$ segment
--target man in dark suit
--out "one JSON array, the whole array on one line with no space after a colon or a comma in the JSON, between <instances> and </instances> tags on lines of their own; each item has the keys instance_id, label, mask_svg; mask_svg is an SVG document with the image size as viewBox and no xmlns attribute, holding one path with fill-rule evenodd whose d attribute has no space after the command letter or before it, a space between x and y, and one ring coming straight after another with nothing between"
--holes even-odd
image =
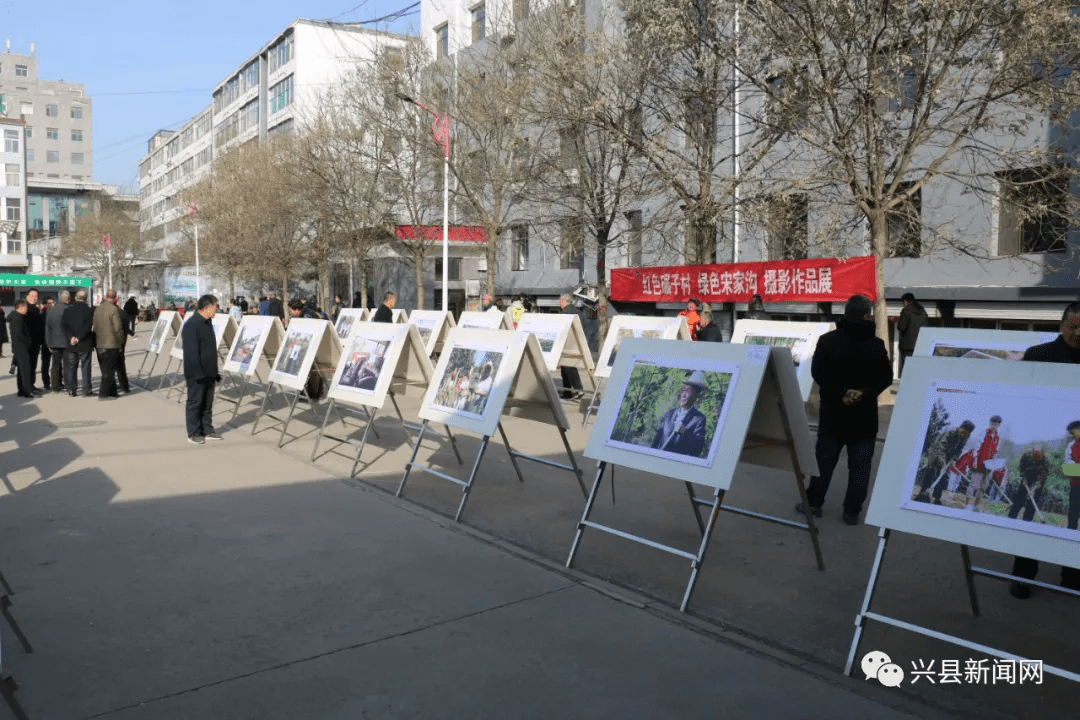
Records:
<instances>
[{"instance_id":1,"label":"man in dark suit","mask_svg":"<svg viewBox=\"0 0 1080 720\"><path fill-rule=\"evenodd\" d=\"M83 396L92 396L91 377L91 358L94 347L93 328L93 310L87 305L88 293L84 288L76 292L75 301L63 314L62 324L68 340L68 346L64 356L65 368L65 384L70 396L77 396L76 383L77 371L81 371Z\"/></svg>"},{"instance_id":2,"label":"man in dark suit","mask_svg":"<svg viewBox=\"0 0 1080 720\"><path fill-rule=\"evenodd\" d=\"M46 343L52 354L52 359L50 371L50 382L48 386L52 392L57 393L64 391L65 387L63 380L64 370L64 357L70 341L63 328L63 317L70 304L71 299L69 291L64 290L59 293L59 304L50 308L46 314Z\"/></svg>"},{"instance_id":3,"label":"man in dark suit","mask_svg":"<svg viewBox=\"0 0 1080 720\"><path fill-rule=\"evenodd\" d=\"M393 323L393 318L392 310L396 301L395 295L393 291L387 291L384 295L384 301L376 311L372 321L374 322Z\"/></svg>"},{"instance_id":4,"label":"man in dark suit","mask_svg":"<svg viewBox=\"0 0 1080 720\"><path fill-rule=\"evenodd\" d=\"M582 382L577 367L569 366L560 366L560 371L563 388L561 399L571 399L580 398L584 395ZM559 303L561 314L578 315L580 320L580 314L573 301L573 296L567 292L560 296Z\"/></svg>"},{"instance_id":5,"label":"man in dark suit","mask_svg":"<svg viewBox=\"0 0 1080 720\"><path fill-rule=\"evenodd\" d=\"M214 430L212 421L215 384L221 379L218 369L217 339L211 322L218 308L218 302L215 296L208 294L200 297L196 313L181 328L184 374L187 385L186 426L189 443L204 444L206 439L221 440L221 436Z\"/></svg>"},{"instance_id":6,"label":"man in dark suit","mask_svg":"<svg viewBox=\"0 0 1080 720\"><path fill-rule=\"evenodd\" d=\"M17 374L17 397L33 398L41 394L33 390L33 371L30 358L30 349L32 344L31 335L26 319L28 312L28 304L26 300L17 300L14 309L7 318L9 326L9 336L12 347L13 360Z\"/></svg>"},{"instance_id":7,"label":"man in dark suit","mask_svg":"<svg viewBox=\"0 0 1080 720\"><path fill-rule=\"evenodd\" d=\"M684 380L678 395L679 406L666 412L662 418L651 445L653 449L696 457L700 457L705 445L706 419L704 415L694 407L701 393L707 387L703 371L695 370Z\"/></svg>"},{"instance_id":8,"label":"man in dark suit","mask_svg":"<svg viewBox=\"0 0 1080 720\"><path fill-rule=\"evenodd\" d=\"M29 350L32 375L36 375L40 357L43 363L43 377L42 381L45 388L49 389L48 366L48 361L40 356L48 352L47 348L43 349L45 342L45 317L38 308L39 294L36 289L32 288L26 292L27 312L25 318L31 337L31 345Z\"/></svg>"}]
</instances>

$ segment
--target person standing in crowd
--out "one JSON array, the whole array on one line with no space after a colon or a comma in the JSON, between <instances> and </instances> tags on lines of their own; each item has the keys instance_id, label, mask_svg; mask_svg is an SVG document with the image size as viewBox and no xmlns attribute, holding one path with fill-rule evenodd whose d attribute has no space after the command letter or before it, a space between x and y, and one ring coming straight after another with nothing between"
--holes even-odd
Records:
<instances>
[{"instance_id":1,"label":"person standing in crowd","mask_svg":"<svg viewBox=\"0 0 1080 720\"><path fill-rule=\"evenodd\" d=\"M119 392L126 395L132 393L126 369L126 344L129 337L134 338L136 334L135 330L138 311L136 304L136 315L130 315L126 312L120 312L122 325L121 342L117 358L116 371L116 381Z\"/></svg>"},{"instance_id":2,"label":"person standing in crowd","mask_svg":"<svg viewBox=\"0 0 1080 720\"><path fill-rule=\"evenodd\" d=\"M26 297L27 307L26 322L31 335L30 358L32 376L36 378L43 347L45 343L45 318L38 305L39 299L39 292L34 288L27 290ZM47 380L47 365L42 380L43 385Z\"/></svg>"},{"instance_id":3,"label":"person standing in crowd","mask_svg":"<svg viewBox=\"0 0 1080 720\"><path fill-rule=\"evenodd\" d=\"M46 343L49 347L53 355L50 371L50 381L49 386L52 392L57 393L64 391L65 385L63 381L65 352L69 342L63 326L63 317L70 304L70 291L64 290L59 293L60 304L50 309L46 316Z\"/></svg>"},{"instance_id":4,"label":"person standing in crowd","mask_svg":"<svg viewBox=\"0 0 1080 720\"><path fill-rule=\"evenodd\" d=\"M392 310L396 302L395 292L391 291L387 291L384 296L383 302L376 311L372 319L373 322L393 323L393 315Z\"/></svg>"},{"instance_id":5,"label":"person standing in crowd","mask_svg":"<svg viewBox=\"0 0 1080 720\"><path fill-rule=\"evenodd\" d=\"M52 298L48 298L42 305L41 319L43 326L42 344L40 348L41 358L41 375L44 392L51 392L52 382L52 366L62 363L62 355L54 356L48 342L47 331L49 315L56 310L56 303Z\"/></svg>"},{"instance_id":6,"label":"person standing in crowd","mask_svg":"<svg viewBox=\"0 0 1080 720\"><path fill-rule=\"evenodd\" d=\"M330 310L329 318L333 324L336 324L339 315L344 306L341 295L336 293Z\"/></svg>"},{"instance_id":7,"label":"person standing in crowd","mask_svg":"<svg viewBox=\"0 0 1080 720\"><path fill-rule=\"evenodd\" d=\"M242 314L247 314L249 309L249 305L246 299L246 296L240 296L238 304L240 308Z\"/></svg>"},{"instance_id":8,"label":"person standing in crowd","mask_svg":"<svg viewBox=\"0 0 1080 720\"><path fill-rule=\"evenodd\" d=\"M228 310L230 316L239 324L243 318L243 314L235 299L230 302Z\"/></svg>"},{"instance_id":9,"label":"person standing in crowd","mask_svg":"<svg viewBox=\"0 0 1080 720\"><path fill-rule=\"evenodd\" d=\"M268 315L275 316L284 321L285 317L285 312L282 300L275 294L271 294L268 307Z\"/></svg>"},{"instance_id":10,"label":"person standing in crowd","mask_svg":"<svg viewBox=\"0 0 1080 720\"><path fill-rule=\"evenodd\" d=\"M26 319L28 312L28 304L26 300L17 300L13 310L8 316L7 320L9 324L13 363L17 374L17 396L23 398L34 398L41 394L33 389L33 371L30 359L30 351L32 344L31 334Z\"/></svg>"},{"instance_id":11,"label":"person standing in crowd","mask_svg":"<svg viewBox=\"0 0 1080 720\"><path fill-rule=\"evenodd\" d=\"M137 321L139 307L137 299L133 296L129 296L129 297L122 309L124 313Z\"/></svg>"},{"instance_id":12,"label":"person standing in crowd","mask_svg":"<svg viewBox=\"0 0 1080 720\"><path fill-rule=\"evenodd\" d=\"M269 297L265 296L260 299L258 311L259 315L265 316L269 315Z\"/></svg>"},{"instance_id":13,"label":"person standing in crowd","mask_svg":"<svg viewBox=\"0 0 1080 720\"><path fill-rule=\"evenodd\" d=\"M117 305L118 297L115 289L108 289L103 300L93 312L93 328L100 372L98 400L106 400L117 396L116 372L119 354L124 335L123 330L122 312Z\"/></svg>"},{"instance_id":14,"label":"person standing in crowd","mask_svg":"<svg viewBox=\"0 0 1080 720\"><path fill-rule=\"evenodd\" d=\"M488 294L483 294L481 301L481 311L485 311L485 312L493 307L493 299L492 295Z\"/></svg>"},{"instance_id":15,"label":"person standing in crowd","mask_svg":"<svg viewBox=\"0 0 1080 720\"><path fill-rule=\"evenodd\" d=\"M1060 334L1054 341L1028 348L1021 360L1026 361L1080 364L1080 302L1074 302L1065 307L1060 324ZM1069 521L1070 529L1076 529L1080 514L1080 478L1070 477L1070 492ZM1035 579L1039 566L1038 560L1016 556L1014 560L1012 575L1026 579ZM1061 572L1061 585L1067 589L1080 590L1080 568L1063 566ZM1014 580L1010 585L1010 593L1018 599L1026 599L1030 597L1032 585ZM1066 451L1065 462L1080 462L1080 446L1075 440ZM1080 437L1080 423L1070 423L1067 430L1074 439ZM1070 460L1069 451L1075 453L1076 460Z\"/></svg>"},{"instance_id":16,"label":"person standing in crowd","mask_svg":"<svg viewBox=\"0 0 1080 720\"><path fill-rule=\"evenodd\" d=\"M749 300L747 308L746 319L757 320L769 320L770 316L765 312L763 298L759 295L754 294Z\"/></svg>"},{"instance_id":17,"label":"person standing in crowd","mask_svg":"<svg viewBox=\"0 0 1080 720\"><path fill-rule=\"evenodd\" d=\"M4 358L3 349L3 345L9 342L9 336L6 315L0 310L0 358ZM14 367L13 363L11 367Z\"/></svg>"},{"instance_id":18,"label":"person standing in crowd","mask_svg":"<svg viewBox=\"0 0 1080 720\"><path fill-rule=\"evenodd\" d=\"M290 318L318 319L318 314L301 300L295 298L288 303Z\"/></svg>"},{"instance_id":19,"label":"person standing in crowd","mask_svg":"<svg viewBox=\"0 0 1080 720\"><path fill-rule=\"evenodd\" d=\"M862 295L854 295L846 303L843 317L837 322L837 329L820 336L812 359L811 374L819 386L820 398L819 426L815 452L820 475L812 477L806 492L809 509L798 503L795 510L800 513L810 512L816 517L821 517L823 504L842 448L847 447L849 476L847 490L843 503L843 521L849 525L857 525L867 493L879 422L877 398L893 381L892 367L883 341L875 336L872 301Z\"/></svg>"},{"instance_id":20,"label":"person standing in crowd","mask_svg":"<svg viewBox=\"0 0 1080 720\"><path fill-rule=\"evenodd\" d=\"M584 396L583 386L578 369L572 366L560 365L560 371L563 387L561 395L562 399L578 399ZM564 293L559 297L559 304L562 314L573 315L580 317L579 309L574 305L572 294Z\"/></svg>"},{"instance_id":21,"label":"person standing in crowd","mask_svg":"<svg viewBox=\"0 0 1080 720\"><path fill-rule=\"evenodd\" d=\"M92 395L91 373L91 355L94 348L93 321L93 312L87 303L88 293L84 288L76 292L75 301L63 314L62 326L69 342L64 355L65 385L70 396L76 396L77 373L82 372L82 394L88 397Z\"/></svg>"},{"instance_id":22,"label":"person standing in crowd","mask_svg":"<svg viewBox=\"0 0 1080 720\"><path fill-rule=\"evenodd\" d=\"M705 445L706 417L695 405L701 394L708 387L702 370L694 370L684 380L677 397L678 405L663 414L650 447L654 449L696 457L700 457Z\"/></svg>"},{"instance_id":23,"label":"person standing in crowd","mask_svg":"<svg viewBox=\"0 0 1080 720\"><path fill-rule=\"evenodd\" d=\"M204 445L205 439L216 440L223 439L213 428L213 405L215 384L222 378L218 373L217 339L212 326L212 320L218 310L218 302L215 296L207 294L200 297L196 315L181 327L184 374L187 386L186 429L189 443Z\"/></svg>"},{"instance_id":24,"label":"person standing in crowd","mask_svg":"<svg viewBox=\"0 0 1080 720\"><path fill-rule=\"evenodd\" d=\"M722 333L720 328L713 321L713 315L710 305L704 304L700 312L700 323L697 335L698 341L713 342L722 342Z\"/></svg>"},{"instance_id":25,"label":"person standing in crowd","mask_svg":"<svg viewBox=\"0 0 1080 720\"><path fill-rule=\"evenodd\" d=\"M899 336L898 347L900 355L899 362L899 375L903 377L903 370L906 359L913 355L920 329L928 324L928 316L925 310L912 293L904 293L902 296L903 308L897 321L896 328Z\"/></svg>"},{"instance_id":26,"label":"person standing in crowd","mask_svg":"<svg viewBox=\"0 0 1080 720\"><path fill-rule=\"evenodd\" d=\"M686 309L680 312L678 316L685 317L692 339L697 340L697 334L700 323L700 316L698 312L700 301L696 298L690 298L687 302Z\"/></svg>"}]
</instances>

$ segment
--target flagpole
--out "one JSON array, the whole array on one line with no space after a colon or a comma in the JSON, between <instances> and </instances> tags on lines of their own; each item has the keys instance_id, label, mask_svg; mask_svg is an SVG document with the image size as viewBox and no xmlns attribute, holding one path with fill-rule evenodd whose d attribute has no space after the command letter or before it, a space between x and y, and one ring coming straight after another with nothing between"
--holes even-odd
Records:
<instances>
[{"instance_id":1,"label":"flagpole","mask_svg":"<svg viewBox=\"0 0 1080 720\"><path fill-rule=\"evenodd\" d=\"M196 299L201 298L201 276L199 250L199 233L197 221L197 203L192 203L189 214L196 218L194 228L194 243L195 261L196 277L195 281L196 287Z\"/></svg>"}]
</instances>

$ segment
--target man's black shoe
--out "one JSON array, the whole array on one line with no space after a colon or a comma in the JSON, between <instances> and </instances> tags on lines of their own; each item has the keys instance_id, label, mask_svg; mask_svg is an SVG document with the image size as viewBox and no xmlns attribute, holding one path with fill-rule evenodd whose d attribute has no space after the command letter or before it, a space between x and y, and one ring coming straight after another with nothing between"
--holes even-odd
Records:
<instances>
[{"instance_id":1,"label":"man's black shoe","mask_svg":"<svg viewBox=\"0 0 1080 720\"><path fill-rule=\"evenodd\" d=\"M859 521L858 515L850 515L845 512L842 516L843 521L850 526L854 526L858 525Z\"/></svg>"},{"instance_id":2,"label":"man's black shoe","mask_svg":"<svg viewBox=\"0 0 1080 720\"><path fill-rule=\"evenodd\" d=\"M1029 598L1031 594L1031 585L1014 581L1010 583L1009 592L1015 598L1025 600Z\"/></svg>"}]
</instances>

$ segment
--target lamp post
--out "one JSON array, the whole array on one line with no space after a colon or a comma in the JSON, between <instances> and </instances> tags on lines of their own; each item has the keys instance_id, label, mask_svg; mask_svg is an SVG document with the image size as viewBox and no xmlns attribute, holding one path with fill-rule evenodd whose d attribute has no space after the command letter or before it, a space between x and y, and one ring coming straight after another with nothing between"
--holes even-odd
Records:
<instances>
[{"instance_id":1,"label":"lamp post","mask_svg":"<svg viewBox=\"0 0 1080 720\"><path fill-rule=\"evenodd\" d=\"M397 92L396 96L403 101L415 105L433 116L432 132L434 141L443 148L444 160L443 199L442 284L442 310L448 311L448 267L449 263L448 250L448 181L450 148L449 133L449 116L447 112L441 116L425 106L403 93Z\"/></svg>"}]
</instances>

